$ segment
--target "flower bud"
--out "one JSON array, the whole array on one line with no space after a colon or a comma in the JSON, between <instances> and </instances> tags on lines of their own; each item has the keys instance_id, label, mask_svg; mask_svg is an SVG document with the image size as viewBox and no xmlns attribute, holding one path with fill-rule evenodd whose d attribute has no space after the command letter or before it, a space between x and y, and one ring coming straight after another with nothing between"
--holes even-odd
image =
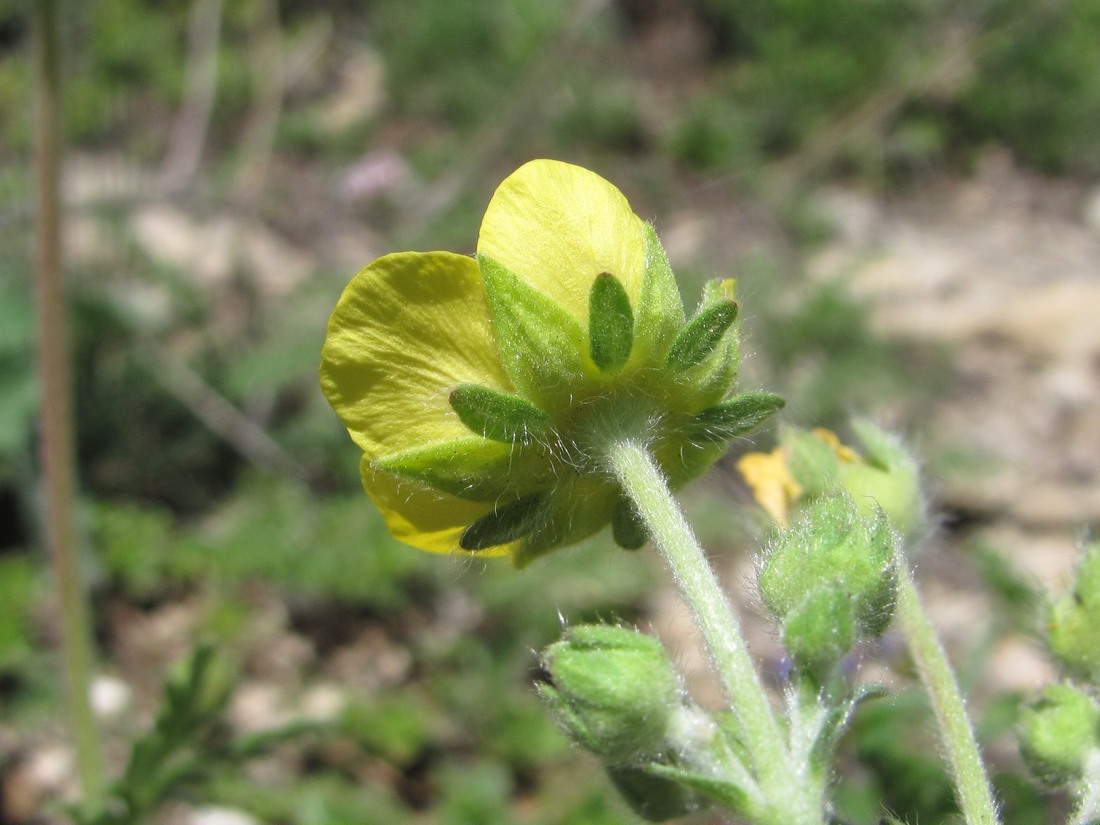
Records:
<instances>
[{"instance_id":1,"label":"flower bud","mask_svg":"<svg viewBox=\"0 0 1100 825\"><path fill-rule=\"evenodd\" d=\"M550 676L550 682L541 686L541 692L561 726L572 739L611 765L626 765L658 753L664 748L668 726L674 712L681 705L681 684L661 643L652 637L626 628L604 625L584 625L569 629L564 638L543 651L542 663Z\"/></svg>"},{"instance_id":2,"label":"flower bud","mask_svg":"<svg viewBox=\"0 0 1100 825\"><path fill-rule=\"evenodd\" d=\"M759 572L758 583L762 598L782 624L789 650L800 663L819 666L833 663L848 650L859 635L879 636L889 625L895 601L897 581L892 533L883 515L863 516L849 495L837 493L823 496L812 502L793 526L777 535Z\"/></svg>"},{"instance_id":3,"label":"flower bud","mask_svg":"<svg viewBox=\"0 0 1100 825\"><path fill-rule=\"evenodd\" d=\"M1052 786L1065 785L1081 777L1089 754L1100 747L1100 709L1090 695L1067 684L1053 684L1046 686L1038 698L1023 708L1020 719L1019 737L1021 753L1028 766L1039 779Z\"/></svg>"},{"instance_id":4,"label":"flower bud","mask_svg":"<svg viewBox=\"0 0 1100 825\"><path fill-rule=\"evenodd\" d=\"M908 533L921 525L923 509L916 463L894 437L865 420L857 419L852 422L852 427L867 455L863 456L841 443L831 431L820 429L810 432L791 428L784 432L781 441L791 474L806 496L813 499L835 486L846 490L865 515L870 515L880 508L901 532Z\"/></svg>"},{"instance_id":5,"label":"flower bud","mask_svg":"<svg viewBox=\"0 0 1100 825\"><path fill-rule=\"evenodd\" d=\"M1093 683L1100 683L1100 636L1097 632L1097 627L1100 622L1100 543L1095 543L1087 547L1079 564L1071 590L1052 605L1048 625L1048 642L1052 651L1073 674Z\"/></svg>"}]
</instances>

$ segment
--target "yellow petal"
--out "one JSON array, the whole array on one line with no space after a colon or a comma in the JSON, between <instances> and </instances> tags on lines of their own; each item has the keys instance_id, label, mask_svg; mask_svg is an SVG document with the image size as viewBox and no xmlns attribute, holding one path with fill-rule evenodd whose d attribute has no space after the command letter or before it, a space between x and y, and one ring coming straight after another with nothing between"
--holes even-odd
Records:
<instances>
[{"instance_id":1,"label":"yellow petal","mask_svg":"<svg viewBox=\"0 0 1100 825\"><path fill-rule=\"evenodd\" d=\"M438 553L468 552L460 550L459 541L465 529L475 521L493 510L493 504L466 501L417 483L403 480L383 471L373 470L369 457L365 455L361 461L360 468L364 487L370 498L379 509L391 534L400 541L422 550ZM491 548L475 554L491 556L510 554L516 548L518 542Z\"/></svg>"},{"instance_id":2,"label":"yellow petal","mask_svg":"<svg viewBox=\"0 0 1100 825\"><path fill-rule=\"evenodd\" d=\"M330 319L322 355L321 384L327 398L369 460L404 450L471 435L449 405L449 392L461 383L474 383L505 391L512 390L497 356L484 289L476 262L468 257L443 252L390 254L365 267L348 285Z\"/></svg>"},{"instance_id":3,"label":"yellow petal","mask_svg":"<svg viewBox=\"0 0 1100 825\"><path fill-rule=\"evenodd\" d=\"M857 452L843 444L835 433L825 428L816 428L811 431L813 435L830 446L834 451L839 461L846 464L864 463L864 459Z\"/></svg>"},{"instance_id":4,"label":"yellow petal","mask_svg":"<svg viewBox=\"0 0 1100 825\"><path fill-rule=\"evenodd\" d=\"M527 163L502 182L490 202L481 226L477 252L487 255L565 308L585 329L588 325L589 293L596 275L607 271L619 279L636 308L645 272L645 244L642 221L634 214L622 193L603 178L581 167L552 160L537 160Z\"/></svg>"},{"instance_id":5,"label":"yellow petal","mask_svg":"<svg viewBox=\"0 0 1100 825\"><path fill-rule=\"evenodd\" d=\"M766 453L749 453L741 457L735 466L752 491L757 501L779 526L786 527L790 505L801 495L801 488L789 472L782 448Z\"/></svg>"}]
</instances>

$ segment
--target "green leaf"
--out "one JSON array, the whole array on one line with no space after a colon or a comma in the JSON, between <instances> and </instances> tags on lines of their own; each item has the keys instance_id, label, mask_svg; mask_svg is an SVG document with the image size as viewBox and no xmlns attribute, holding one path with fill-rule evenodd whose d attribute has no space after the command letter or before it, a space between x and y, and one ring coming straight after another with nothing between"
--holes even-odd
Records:
<instances>
[{"instance_id":1,"label":"green leaf","mask_svg":"<svg viewBox=\"0 0 1100 825\"><path fill-rule=\"evenodd\" d=\"M494 511L476 521L466 529L460 539L460 548L469 551L483 550L509 543L521 538L533 530L539 518L543 497L539 495L531 495L519 499Z\"/></svg>"},{"instance_id":2,"label":"green leaf","mask_svg":"<svg viewBox=\"0 0 1100 825\"><path fill-rule=\"evenodd\" d=\"M770 393L746 393L720 404L704 410L696 415L692 422L689 439L698 443L723 442L745 433L759 425L785 405L785 401L780 396Z\"/></svg>"},{"instance_id":3,"label":"green leaf","mask_svg":"<svg viewBox=\"0 0 1100 825\"><path fill-rule=\"evenodd\" d=\"M715 350L739 314L737 302L730 300L722 300L703 309L684 327L674 342L667 356L666 364L672 371L681 372L700 363Z\"/></svg>"},{"instance_id":4,"label":"green leaf","mask_svg":"<svg viewBox=\"0 0 1100 825\"><path fill-rule=\"evenodd\" d=\"M589 343L592 359L603 372L614 372L621 368L629 359L633 345L634 319L629 297L620 281L611 274L606 272L598 275L593 282L589 302Z\"/></svg>"},{"instance_id":5,"label":"green leaf","mask_svg":"<svg viewBox=\"0 0 1100 825\"><path fill-rule=\"evenodd\" d=\"M550 419L544 412L523 398L515 395L500 392L484 386L475 384L462 384L450 393L450 404L464 424L475 434L497 442L528 444L536 441L545 442L550 430Z\"/></svg>"}]
</instances>

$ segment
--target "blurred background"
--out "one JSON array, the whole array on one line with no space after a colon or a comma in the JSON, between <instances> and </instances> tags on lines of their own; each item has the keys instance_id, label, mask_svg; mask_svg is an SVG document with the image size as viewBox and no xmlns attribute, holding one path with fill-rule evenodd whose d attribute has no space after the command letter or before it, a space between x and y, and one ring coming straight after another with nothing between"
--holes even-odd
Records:
<instances>
[{"instance_id":1,"label":"blurred background","mask_svg":"<svg viewBox=\"0 0 1100 825\"><path fill-rule=\"evenodd\" d=\"M930 605L962 670L1012 823L1046 823L1057 804L1023 785L1011 735L1016 699L1051 675L1030 636L1035 590L1060 587L1083 531L1100 526L1100 48L1100 0L509 0L67 0L61 4L66 275L73 327L81 534L87 551L97 655L93 700L113 775L161 706L162 684L199 643L211 644L231 689L217 735L245 735L306 719L326 726L197 780L155 820L168 823L628 825L637 822L590 758L574 751L546 718L535 693L536 651L557 638L562 620L620 619L664 636L702 698L714 697L689 627L651 551L621 553L605 535L516 573L508 565L428 556L393 543L358 486L358 453L317 390L316 372L326 319L347 280L375 256L403 249L473 251L483 207L501 178L533 156L582 163L616 183L662 236L690 307L707 277L737 277L744 327L743 387L785 393L787 421L844 429L848 414L863 413L905 434L924 458L939 524L921 567ZM34 209L30 3L0 0L0 824L66 822L57 805L74 794L73 756L60 711L57 604L40 539L32 272ZM889 641L872 676L897 682L898 698L862 709L849 738L838 796L844 822L877 823L878 799L925 822L941 822L954 808L933 742L923 753L898 735L926 713ZM690 514L750 620L761 611L743 596L756 551L749 497L731 467L743 444L686 498ZM775 666L775 642L762 624L753 644Z\"/></svg>"}]
</instances>

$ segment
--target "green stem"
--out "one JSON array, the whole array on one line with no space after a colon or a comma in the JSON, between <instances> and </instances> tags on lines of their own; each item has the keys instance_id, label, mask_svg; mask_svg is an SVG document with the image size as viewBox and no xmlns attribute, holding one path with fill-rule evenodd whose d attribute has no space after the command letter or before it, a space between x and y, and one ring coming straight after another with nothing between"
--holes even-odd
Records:
<instances>
[{"instance_id":1,"label":"green stem","mask_svg":"<svg viewBox=\"0 0 1100 825\"><path fill-rule=\"evenodd\" d=\"M606 458L649 530L649 534L665 558L702 635L742 733L770 812L758 821L796 825L822 822L822 797L806 766L793 766L784 737L741 632L740 627L702 549L668 487L667 481L644 444L627 438L610 444Z\"/></svg>"},{"instance_id":2,"label":"green stem","mask_svg":"<svg viewBox=\"0 0 1100 825\"><path fill-rule=\"evenodd\" d=\"M61 267L60 140L60 82L56 0L38 0L35 6L36 175L37 179L35 280L37 295L37 367L41 388L40 444L45 497L45 537L56 579L61 615L61 646L70 722L77 750L77 761L85 804L97 805L103 792L103 774L99 739L89 700L92 658L89 611L81 577L75 522L76 479L73 428L69 330Z\"/></svg>"},{"instance_id":3,"label":"green stem","mask_svg":"<svg viewBox=\"0 0 1100 825\"><path fill-rule=\"evenodd\" d=\"M959 803L968 825L997 825L1000 821L975 737L966 712L963 699L945 652L923 608L911 574L904 571L899 581L898 616L912 656L929 695L938 723L957 791ZM904 559L899 558L899 567L906 571Z\"/></svg>"}]
</instances>

